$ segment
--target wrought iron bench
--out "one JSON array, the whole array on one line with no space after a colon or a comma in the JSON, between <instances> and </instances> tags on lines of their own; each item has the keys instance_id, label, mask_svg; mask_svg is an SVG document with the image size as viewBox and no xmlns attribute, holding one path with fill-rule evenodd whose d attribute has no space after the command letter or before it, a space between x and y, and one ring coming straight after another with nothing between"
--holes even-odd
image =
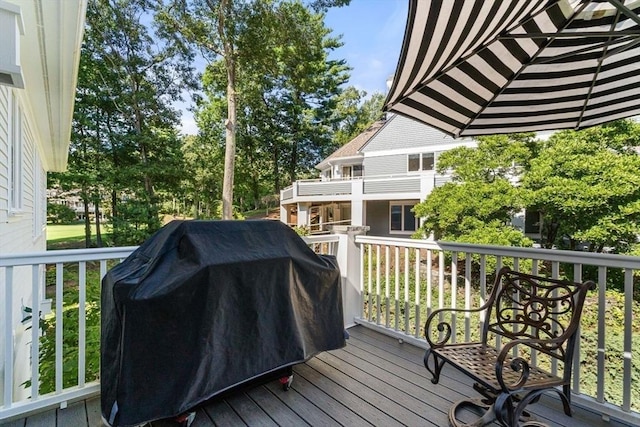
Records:
<instances>
[{"instance_id":1,"label":"wrought iron bench","mask_svg":"<svg viewBox=\"0 0 640 427\"><path fill-rule=\"evenodd\" d=\"M484 397L477 399L460 401L454 404L449 411L449 421L452 426L483 426L495 421L504 426L536 426L545 425L529 418L525 408L528 404L536 402L545 391L552 390L560 395L565 413L570 416L570 383L573 356L581 314L587 291L596 287L593 281L581 283L551 279L515 272L505 267L498 272L488 300L480 307L471 310L451 309L436 310L428 318L425 325L425 336L430 347L424 357L425 368L433 375L432 382L437 385L444 364L448 363L475 380L474 388ZM481 324L480 339L475 342L457 343L451 321L456 314L468 316L475 312L479 315ZM476 413L480 418L468 425L460 421L460 413L465 409ZM447 312L452 314L447 323Z\"/></svg>"}]
</instances>

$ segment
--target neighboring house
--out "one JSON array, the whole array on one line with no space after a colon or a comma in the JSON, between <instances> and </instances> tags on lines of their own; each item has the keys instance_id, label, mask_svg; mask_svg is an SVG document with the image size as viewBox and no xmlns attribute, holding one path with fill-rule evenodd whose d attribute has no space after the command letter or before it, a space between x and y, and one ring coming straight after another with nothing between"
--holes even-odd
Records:
<instances>
[{"instance_id":1,"label":"neighboring house","mask_svg":"<svg viewBox=\"0 0 640 427\"><path fill-rule=\"evenodd\" d=\"M66 168L70 137L79 59L85 19L86 0L0 0L0 256L23 252L46 250L46 172L61 171ZM12 320L0 315L0 378L3 378L7 345L5 341L9 330L16 341L14 391L15 398L22 398L27 391L21 384L27 377L20 377L29 364L28 348L30 337L23 333L26 327L21 321L29 314L23 310L14 314ZM0 268L0 312L8 304L24 308L31 307L33 285L41 287L40 295L44 295L44 271L34 271L29 267L14 269L13 283L7 288L5 271ZM5 391L0 387L0 403ZM12 301L5 300L9 294Z\"/></svg>"},{"instance_id":2,"label":"neighboring house","mask_svg":"<svg viewBox=\"0 0 640 427\"><path fill-rule=\"evenodd\" d=\"M95 220L95 206L93 203L89 203L86 209L84 202L81 196L81 190L77 189L74 189L66 191L58 187L47 189L47 203L67 206L74 211L77 220L84 220L85 218L86 211L88 211L90 218ZM105 219L105 215L104 212L100 212L101 221Z\"/></svg>"},{"instance_id":3,"label":"neighboring house","mask_svg":"<svg viewBox=\"0 0 640 427\"><path fill-rule=\"evenodd\" d=\"M419 227L419 221L411 211L414 206L425 199L432 190L450 180L449 176L436 173L435 169L440 153L459 146L472 147L477 145L475 140L462 138L456 140L433 128L408 118L392 115L385 120L377 122L317 165L321 178L316 180L299 180L281 191L281 221L302 227L307 227L313 232L325 232L332 225L365 225L370 227L369 233L379 236L410 235Z\"/></svg>"}]
</instances>

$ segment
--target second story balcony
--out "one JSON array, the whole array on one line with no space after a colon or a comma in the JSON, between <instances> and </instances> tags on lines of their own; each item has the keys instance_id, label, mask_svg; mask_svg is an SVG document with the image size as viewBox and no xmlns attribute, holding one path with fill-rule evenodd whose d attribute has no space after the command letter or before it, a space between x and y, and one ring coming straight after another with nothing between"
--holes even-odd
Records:
<instances>
[{"instance_id":1,"label":"second story balcony","mask_svg":"<svg viewBox=\"0 0 640 427\"><path fill-rule=\"evenodd\" d=\"M435 188L443 185L451 180L451 176L432 173L421 174L408 174L377 176L371 176L343 179L325 179L299 180L280 191L280 200L282 204L288 204L300 202L331 201L345 201L357 198L363 200L376 200L388 198L392 195L398 199L405 198L409 199L416 198L422 199Z\"/></svg>"}]
</instances>

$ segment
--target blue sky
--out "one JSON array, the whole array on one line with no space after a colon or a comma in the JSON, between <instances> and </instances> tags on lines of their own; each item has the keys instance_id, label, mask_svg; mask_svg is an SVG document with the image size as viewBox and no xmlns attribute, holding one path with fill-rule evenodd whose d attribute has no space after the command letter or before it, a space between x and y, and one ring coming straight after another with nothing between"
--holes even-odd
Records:
<instances>
[{"instance_id":1,"label":"blue sky","mask_svg":"<svg viewBox=\"0 0 640 427\"><path fill-rule=\"evenodd\" d=\"M352 0L347 7L329 9L326 15L325 22L327 27L332 29L334 35L342 35L343 46L332 53L331 57L335 59L345 59L352 69L349 84L361 90L365 90L369 95L375 92L386 93L386 81L395 71L404 33L404 28L406 23L408 0ZM182 115L182 132L186 134L196 134L197 130L192 114L184 108Z\"/></svg>"}]
</instances>

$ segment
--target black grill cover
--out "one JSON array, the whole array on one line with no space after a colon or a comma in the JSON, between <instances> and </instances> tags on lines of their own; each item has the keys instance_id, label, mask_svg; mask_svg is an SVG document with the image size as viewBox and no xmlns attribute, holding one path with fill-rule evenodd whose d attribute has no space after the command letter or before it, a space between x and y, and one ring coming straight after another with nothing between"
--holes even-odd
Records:
<instances>
[{"instance_id":1,"label":"black grill cover","mask_svg":"<svg viewBox=\"0 0 640 427\"><path fill-rule=\"evenodd\" d=\"M334 257L316 255L296 233L284 224L276 221L173 221L161 229L121 263L109 271L102 281L101 368L101 404L103 417L112 425L132 425L175 416L216 395L235 386L288 366L303 362L319 352L343 347L345 343L339 270Z\"/></svg>"}]
</instances>

